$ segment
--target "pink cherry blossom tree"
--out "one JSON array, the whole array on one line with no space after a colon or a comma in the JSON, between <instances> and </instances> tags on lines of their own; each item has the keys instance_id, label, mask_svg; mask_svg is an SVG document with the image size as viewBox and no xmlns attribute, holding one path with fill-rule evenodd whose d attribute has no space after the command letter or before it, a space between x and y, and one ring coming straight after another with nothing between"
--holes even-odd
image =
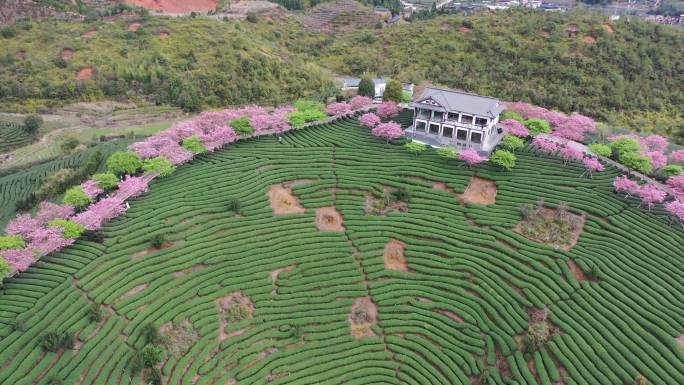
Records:
<instances>
[{"instance_id":1,"label":"pink cherry blossom tree","mask_svg":"<svg viewBox=\"0 0 684 385\"><path fill-rule=\"evenodd\" d=\"M508 110L516 112L522 116L527 119L532 118L539 118L543 119L549 112L547 109L524 102L506 102L505 104Z\"/></svg>"},{"instance_id":2,"label":"pink cherry blossom tree","mask_svg":"<svg viewBox=\"0 0 684 385\"><path fill-rule=\"evenodd\" d=\"M679 221L684 228L684 201L680 200L674 200L676 201L669 202L664 205L665 209L669 213Z\"/></svg>"},{"instance_id":3,"label":"pink cherry blossom tree","mask_svg":"<svg viewBox=\"0 0 684 385\"><path fill-rule=\"evenodd\" d=\"M45 201L40 203L38 213L35 218L41 225L44 225L51 221L55 219L66 219L71 216L74 212L74 207L70 205L61 205Z\"/></svg>"},{"instance_id":4,"label":"pink cherry blossom tree","mask_svg":"<svg viewBox=\"0 0 684 385\"><path fill-rule=\"evenodd\" d=\"M25 239L29 239L32 234L41 227L42 223L38 219L32 218L30 214L19 214L12 220L8 223L5 229L6 234L11 235L20 235Z\"/></svg>"},{"instance_id":5,"label":"pink cherry blossom tree","mask_svg":"<svg viewBox=\"0 0 684 385\"><path fill-rule=\"evenodd\" d=\"M366 107L372 105L372 98L358 95L353 97L350 101L351 109L355 110Z\"/></svg>"},{"instance_id":6,"label":"pink cherry blossom tree","mask_svg":"<svg viewBox=\"0 0 684 385\"><path fill-rule=\"evenodd\" d=\"M623 176L619 176L614 179L613 184L614 188L617 193L625 193L626 196L638 195L640 190L640 186L637 182L630 179L624 175Z\"/></svg>"},{"instance_id":7,"label":"pink cherry blossom tree","mask_svg":"<svg viewBox=\"0 0 684 385\"><path fill-rule=\"evenodd\" d=\"M669 158L672 163L680 164L684 165L684 149L682 150L678 150L671 153L670 152Z\"/></svg>"},{"instance_id":8,"label":"pink cherry blossom tree","mask_svg":"<svg viewBox=\"0 0 684 385\"><path fill-rule=\"evenodd\" d=\"M28 249L25 248L21 249L12 249L4 250L0 251L0 257L4 258L10 266L13 272L21 272L25 271L35 262L35 258L33 254Z\"/></svg>"},{"instance_id":9,"label":"pink cherry blossom tree","mask_svg":"<svg viewBox=\"0 0 684 385\"><path fill-rule=\"evenodd\" d=\"M582 160L586 170L585 173L589 175L589 177L592 177L594 172L599 172L604 170L604 166L597 158L591 157L584 157Z\"/></svg>"},{"instance_id":10,"label":"pink cherry blossom tree","mask_svg":"<svg viewBox=\"0 0 684 385\"><path fill-rule=\"evenodd\" d=\"M104 190L98 186L97 182L96 182L92 180L89 180L81 184L81 186L85 194L90 198L95 198L100 194L104 192Z\"/></svg>"},{"instance_id":11,"label":"pink cherry blossom tree","mask_svg":"<svg viewBox=\"0 0 684 385\"><path fill-rule=\"evenodd\" d=\"M684 197L684 174L677 176L673 176L667 179L666 183L675 193L678 197Z\"/></svg>"},{"instance_id":12,"label":"pink cherry blossom tree","mask_svg":"<svg viewBox=\"0 0 684 385\"><path fill-rule=\"evenodd\" d=\"M664 152L667 148L669 144L667 138L659 135L650 135L639 139L640 145L647 151Z\"/></svg>"},{"instance_id":13,"label":"pink cherry blossom tree","mask_svg":"<svg viewBox=\"0 0 684 385\"><path fill-rule=\"evenodd\" d=\"M126 206L124 205L124 201L116 197L112 197L108 198L105 198L91 205L84 211L78 214L71 220L82 225L88 230L99 230L105 222L114 218L122 214L126 211Z\"/></svg>"},{"instance_id":14,"label":"pink cherry blossom tree","mask_svg":"<svg viewBox=\"0 0 684 385\"><path fill-rule=\"evenodd\" d=\"M467 149L462 151L458 155L458 159L466 163L470 166L481 163L487 160L486 157L481 156L476 150L472 149Z\"/></svg>"},{"instance_id":15,"label":"pink cherry blossom tree","mask_svg":"<svg viewBox=\"0 0 684 385\"><path fill-rule=\"evenodd\" d=\"M350 114L352 111L351 105L345 102L341 102L337 103L332 103L326 106L326 113L333 116L342 116Z\"/></svg>"},{"instance_id":16,"label":"pink cherry blossom tree","mask_svg":"<svg viewBox=\"0 0 684 385\"><path fill-rule=\"evenodd\" d=\"M541 118L549 122L553 127L557 127L563 124L568 118L568 116L561 112L555 111L548 111L541 116Z\"/></svg>"},{"instance_id":17,"label":"pink cherry blossom tree","mask_svg":"<svg viewBox=\"0 0 684 385\"><path fill-rule=\"evenodd\" d=\"M658 169L663 167L667 165L667 157L663 152L655 150L651 151L646 151L641 154L651 159L651 164L653 168L654 169Z\"/></svg>"},{"instance_id":18,"label":"pink cherry blossom tree","mask_svg":"<svg viewBox=\"0 0 684 385\"><path fill-rule=\"evenodd\" d=\"M43 254L48 254L58 250L74 243L75 239L71 238L64 238L63 233L63 229L60 227L41 227L32 233L27 245L27 249L36 251L36 253Z\"/></svg>"},{"instance_id":19,"label":"pink cherry blossom tree","mask_svg":"<svg viewBox=\"0 0 684 385\"><path fill-rule=\"evenodd\" d=\"M383 118L387 119L395 116L399 114L400 110L399 106L394 102L386 101L379 105L377 109L377 115Z\"/></svg>"},{"instance_id":20,"label":"pink cherry blossom tree","mask_svg":"<svg viewBox=\"0 0 684 385\"><path fill-rule=\"evenodd\" d=\"M402 136L403 132L399 124L395 122L391 121L392 122L378 124L375 128L372 129L372 135L383 138L388 142L392 140L396 139Z\"/></svg>"},{"instance_id":21,"label":"pink cherry blossom tree","mask_svg":"<svg viewBox=\"0 0 684 385\"><path fill-rule=\"evenodd\" d=\"M359 118L360 125L361 124L367 127L372 128L376 126L381 123L380 116L379 118L376 114L369 112L364 114Z\"/></svg>"},{"instance_id":22,"label":"pink cherry blossom tree","mask_svg":"<svg viewBox=\"0 0 684 385\"><path fill-rule=\"evenodd\" d=\"M148 184L146 180L142 177L132 176L127 175L119 184L116 196L122 199L126 199L129 197L135 197L140 195L148 190Z\"/></svg>"},{"instance_id":23,"label":"pink cherry blossom tree","mask_svg":"<svg viewBox=\"0 0 684 385\"><path fill-rule=\"evenodd\" d=\"M566 163L572 161L580 161L583 159L584 155L582 151L572 146L563 146L559 151L565 162Z\"/></svg>"},{"instance_id":24,"label":"pink cherry blossom tree","mask_svg":"<svg viewBox=\"0 0 684 385\"><path fill-rule=\"evenodd\" d=\"M559 145L555 142L548 140L538 136L534 138L531 144L535 147L547 153L552 153L558 151L559 147Z\"/></svg>"},{"instance_id":25,"label":"pink cherry blossom tree","mask_svg":"<svg viewBox=\"0 0 684 385\"><path fill-rule=\"evenodd\" d=\"M522 138L525 138L529 136L529 131L523 124L516 120L512 119L507 119L500 122L500 125L506 133Z\"/></svg>"},{"instance_id":26,"label":"pink cherry blossom tree","mask_svg":"<svg viewBox=\"0 0 684 385\"><path fill-rule=\"evenodd\" d=\"M662 203L667 196L667 193L654 185L646 185L639 188L638 194L642 201L642 204L645 204L649 210L657 203Z\"/></svg>"}]
</instances>

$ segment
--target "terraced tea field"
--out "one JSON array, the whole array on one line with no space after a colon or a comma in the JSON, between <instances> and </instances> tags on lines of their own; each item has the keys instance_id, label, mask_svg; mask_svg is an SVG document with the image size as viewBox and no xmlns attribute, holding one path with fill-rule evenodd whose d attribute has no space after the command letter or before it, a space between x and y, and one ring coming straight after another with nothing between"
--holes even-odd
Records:
<instances>
[{"instance_id":1,"label":"terraced tea field","mask_svg":"<svg viewBox=\"0 0 684 385\"><path fill-rule=\"evenodd\" d=\"M21 123L5 121L0 121L0 153L4 153L31 142L33 138L25 132Z\"/></svg>"},{"instance_id":2,"label":"terraced tea field","mask_svg":"<svg viewBox=\"0 0 684 385\"><path fill-rule=\"evenodd\" d=\"M684 328L684 233L612 193L611 183L618 171L610 168L591 179L579 178L584 169L525 150L518 155L518 166L509 173L484 165L472 170L455 161L446 161L432 152L412 156L399 145L385 145L348 118L335 123L288 133L282 143L271 137L244 141L180 167L173 176L153 182L150 192L134 201L126 215L105 226L103 244L82 240L58 254L46 257L26 272L5 282L0 299L0 384L21 385L62 379L64 384L142 384L142 374L130 371L133 351L144 346L143 330L152 322L168 339L160 366L164 384L491 384L631 385L640 374L652 385L684 384L684 351L680 345ZM571 212L582 218L580 240L567 252L520 236L513 228L521 219L520 205L542 199L548 208L566 202ZM57 329L75 332L74 349L43 353L37 342L42 334ZM546 324L548 339L530 349L524 336ZM89 307L102 303L102 320L89 321ZM466 202L482 193L495 204L475 205ZM166 234L158 249L150 247L155 234Z\"/></svg>"}]
</instances>

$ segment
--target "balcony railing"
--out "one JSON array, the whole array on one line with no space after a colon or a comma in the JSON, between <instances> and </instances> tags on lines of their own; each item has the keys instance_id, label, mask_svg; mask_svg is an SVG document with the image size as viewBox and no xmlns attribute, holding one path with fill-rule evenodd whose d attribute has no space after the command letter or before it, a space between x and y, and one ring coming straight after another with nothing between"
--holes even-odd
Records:
<instances>
[{"instance_id":1,"label":"balcony railing","mask_svg":"<svg viewBox=\"0 0 684 385\"><path fill-rule=\"evenodd\" d=\"M474 129L483 131L490 126L488 125L481 125L465 123L446 119L436 120L430 117L425 117L418 115L416 117L417 119L426 120L429 127L429 123L446 124L469 129Z\"/></svg>"}]
</instances>

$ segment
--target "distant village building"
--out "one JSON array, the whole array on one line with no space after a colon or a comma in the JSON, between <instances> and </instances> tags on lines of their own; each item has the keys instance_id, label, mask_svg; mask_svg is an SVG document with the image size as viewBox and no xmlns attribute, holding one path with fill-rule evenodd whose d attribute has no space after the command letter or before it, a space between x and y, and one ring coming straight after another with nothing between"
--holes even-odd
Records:
<instances>
[{"instance_id":1,"label":"distant village building","mask_svg":"<svg viewBox=\"0 0 684 385\"><path fill-rule=\"evenodd\" d=\"M343 78L342 81L342 89L343 93L350 95L355 95L358 91L359 84L361 79L359 78ZM374 102L378 103L382 101L387 82L391 79L383 77L373 79L375 88ZM402 89L412 95L414 89L414 85L410 83L402 83Z\"/></svg>"},{"instance_id":2,"label":"distant village building","mask_svg":"<svg viewBox=\"0 0 684 385\"><path fill-rule=\"evenodd\" d=\"M498 125L500 115L505 109L504 103L494 98L463 92L453 91L436 88L427 88L411 105L414 110L413 125L406 130L405 135L412 139L438 147L449 146L459 149L466 149L471 148L484 153L490 153L503 137L503 131Z\"/></svg>"}]
</instances>

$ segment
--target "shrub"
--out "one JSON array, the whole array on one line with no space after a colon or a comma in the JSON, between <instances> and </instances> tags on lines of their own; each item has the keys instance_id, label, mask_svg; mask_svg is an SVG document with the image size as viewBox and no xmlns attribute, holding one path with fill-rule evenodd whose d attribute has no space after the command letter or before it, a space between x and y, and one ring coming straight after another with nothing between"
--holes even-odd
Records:
<instances>
[{"instance_id":1,"label":"shrub","mask_svg":"<svg viewBox=\"0 0 684 385\"><path fill-rule=\"evenodd\" d=\"M528 352L533 352L537 350L542 346L547 343L551 336L551 329L546 321L535 323L530 325L526 336L524 341L526 350Z\"/></svg>"},{"instance_id":2,"label":"shrub","mask_svg":"<svg viewBox=\"0 0 684 385\"><path fill-rule=\"evenodd\" d=\"M417 156L418 154L427 150L427 146L423 144L415 142L409 142L404 145L405 149L409 152L416 155Z\"/></svg>"},{"instance_id":3,"label":"shrub","mask_svg":"<svg viewBox=\"0 0 684 385\"><path fill-rule=\"evenodd\" d=\"M107 159L106 164L109 172L119 176L126 174L132 175L138 172L142 166L142 162L139 156L135 153L131 151L116 151Z\"/></svg>"},{"instance_id":4,"label":"shrub","mask_svg":"<svg viewBox=\"0 0 684 385\"><path fill-rule=\"evenodd\" d=\"M159 156L154 158L148 159L143 160L143 170L146 172L154 172L158 173L161 177L167 176L173 173L176 169L169 159L163 156Z\"/></svg>"},{"instance_id":5,"label":"shrub","mask_svg":"<svg viewBox=\"0 0 684 385\"><path fill-rule=\"evenodd\" d=\"M518 121L518 122L523 123L525 119L518 113L514 111L504 111L500 116L499 121L502 121L510 119Z\"/></svg>"},{"instance_id":6,"label":"shrub","mask_svg":"<svg viewBox=\"0 0 684 385\"><path fill-rule=\"evenodd\" d=\"M94 303L89 307L88 314L87 312L89 321L94 322L99 322L102 318L102 311L101 304L99 303Z\"/></svg>"},{"instance_id":7,"label":"shrub","mask_svg":"<svg viewBox=\"0 0 684 385\"><path fill-rule=\"evenodd\" d=\"M451 159L456 159L458 155L458 154L457 150L451 147L441 147L436 150L436 153L440 156L444 158Z\"/></svg>"},{"instance_id":8,"label":"shrub","mask_svg":"<svg viewBox=\"0 0 684 385\"><path fill-rule=\"evenodd\" d=\"M680 165L672 164L668 164L670 165L667 165L661 169L661 174L665 176L677 176L683 173L684 171L684 167Z\"/></svg>"},{"instance_id":9,"label":"shrub","mask_svg":"<svg viewBox=\"0 0 684 385\"><path fill-rule=\"evenodd\" d=\"M229 307L226 311L225 316L226 321L230 322L234 322L241 321L249 317L250 313L249 309L245 305L239 304L234 304Z\"/></svg>"},{"instance_id":10,"label":"shrub","mask_svg":"<svg viewBox=\"0 0 684 385\"><path fill-rule=\"evenodd\" d=\"M228 201L227 205L227 209L230 211L234 212L236 214L240 214L241 212L241 203L239 199L235 198L230 198Z\"/></svg>"},{"instance_id":11,"label":"shrub","mask_svg":"<svg viewBox=\"0 0 684 385\"><path fill-rule=\"evenodd\" d=\"M2 28L0 28L0 35L4 38L8 39L13 37L16 35L16 31L14 27L12 26L6 26Z\"/></svg>"},{"instance_id":12,"label":"shrub","mask_svg":"<svg viewBox=\"0 0 684 385\"><path fill-rule=\"evenodd\" d=\"M39 346L45 351L52 352L56 352L62 348L67 349L71 349L73 346L73 333L66 331L49 331L39 337L38 342Z\"/></svg>"},{"instance_id":13,"label":"shrub","mask_svg":"<svg viewBox=\"0 0 684 385\"><path fill-rule=\"evenodd\" d=\"M249 118L250 117L244 116L233 120L229 123L230 127L234 129L235 133L242 136L250 135L254 132L254 128L251 126Z\"/></svg>"},{"instance_id":14,"label":"shrub","mask_svg":"<svg viewBox=\"0 0 684 385\"><path fill-rule=\"evenodd\" d=\"M619 162L625 166L633 169L642 173L650 173L653 169L651 164L651 160L648 156L641 155L635 152L627 152L625 153L620 153Z\"/></svg>"},{"instance_id":15,"label":"shrub","mask_svg":"<svg viewBox=\"0 0 684 385\"><path fill-rule=\"evenodd\" d=\"M182 147L187 150L193 153L193 154L197 154L206 153L207 149L201 141L198 136L191 136L191 137L184 139L182 143ZM144 163L143 166L144 168Z\"/></svg>"},{"instance_id":16,"label":"shrub","mask_svg":"<svg viewBox=\"0 0 684 385\"><path fill-rule=\"evenodd\" d=\"M40 127L42 126L43 120L41 116L35 114L31 114L24 118L23 125L23 129L27 134L31 135L35 135Z\"/></svg>"},{"instance_id":17,"label":"shrub","mask_svg":"<svg viewBox=\"0 0 684 385\"><path fill-rule=\"evenodd\" d=\"M505 170L509 170L515 167L516 157L514 154L506 150L496 150L491 156L489 160L494 164L499 166L505 169Z\"/></svg>"},{"instance_id":18,"label":"shrub","mask_svg":"<svg viewBox=\"0 0 684 385\"><path fill-rule=\"evenodd\" d=\"M633 152L637 152L641 149L639 144L637 140L633 138L626 136L622 136L615 140L609 145L614 155L620 155L624 153Z\"/></svg>"},{"instance_id":19,"label":"shrub","mask_svg":"<svg viewBox=\"0 0 684 385\"><path fill-rule=\"evenodd\" d=\"M148 344L142 350L142 355L144 366L150 368L161 362L164 356L164 353L162 349L154 345Z\"/></svg>"},{"instance_id":20,"label":"shrub","mask_svg":"<svg viewBox=\"0 0 684 385\"><path fill-rule=\"evenodd\" d=\"M85 231L85 227L82 225L72 221L64 219L54 219L48 223L48 227L59 227L63 229L63 237L68 239L69 238L77 238Z\"/></svg>"},{"instance_id":21,"label":"shrub","mask_svg":"<svg viewBox=\"0 0 684 385\"><path fill-rule=\"evenodd\" d=\"M154 367L147 371L147 372L144 377L146 384L157 385L161 385L162 383L162 376L160 370L155 367Z\"/></svg>"},{"instance_id":22,"label":"shrub","mask_svg":"<svg viewBox=\"0 0 684 385\"><path fill-rule=\"evenodd\" d=\"M60 144L60 148L63 154L69 154L71 153L79 146L80 142L76 137L71 136L69 137L64 138Z\"/></svg>"},{"instance_id":23,"label":"shrub","mask_svg":"<svg viewBox=\"0 0 684 385\"><path fill-rule=\"evenodd\" d=\"M256 23L258 22L258 18L255 12L249 12L246 17L246 20L251 23Z\"/></svg>"},{"instance_id":24,"label":"shrub","mask_svg":"<svg viewBox=\"0 0 684 385\"><path fill-rule=\"evenodd\" d=\"M7 276L8 276L12 269L11 268L7 261L1 256L0 257L0 285L1 283L3 278Z\"/></svg>"},{"instance_id":25,"label":"shrub","mask_svg":"<svg viewBox=\"0 0 684 385\"><path fill-rule=\"evenodd\" d=\"M511 135L505 135L501 143L501 145L505 148L513 151L522 148L524 145L524 140L518 137Z\"/></svg>"},{"instance_id":26,"label":"shrub","mask_svg":"<svg viewBox=\"0 0 684 385\"><path fill-rule=\"evenodd\" d=\"M155 324L151 323L146 323L143 327L141 331L141 335L144 339L147 344L161 344L164 342L163 338Z\"/></svg>"},{"instance_id":27,"label":"shrub","mask_svg":"<svg viewBox=\"0 0 684 385\"><path fill-rule=\"evenodd\" d=\"M91 203L92 199L84 192L82 186L78 185L80 186L75 186L67 190L64 195L63 203L71 205L78 208L83 207Z\"/></svg>"},{"instance_id":28,"label":"shrub","mask_svg":"<svg viewBox=\"0 0 684 385\"><path fill-rule=\"evenodd\" d=\"M391 199L397 201L407 202L407 204L410 200L410 194L409 190L405 187L402 186L391 192Z\"/></svg>"},{"instance_id":29,"label":"shrub","mask_svg":"<svg viewBox=\"0 0 684 385\"><path fill-rule=\"evenodd\" d=\"M0 236L0 250L4 250L21 248L25 247L25 240L21 236L17 235L8 235L6 236Z\"/></svg>"},{"instance_id":30,"label":"shrub","mask_svg":"<svg viewBox=\"0 0 684 385\"><path fill-rule=\"evenodd\" d=\"M396 80L392 79L387 82L383 96L383 100L388 101L392 101L398 103L402 102L402 91L403 93L402 85Z\"/></svg>"},{"instance_id":31,"label":"shrub","mask_svg":"<svg viewBox=\"0 0 684 385\"><path fill-rule=\"evenodd\" d=\"M151 242L153 247L157 249L161 249L162 246L165 241L165 234L163 233L156 233L152 238Z\"/></svg>"},{"instance_id":32,"label":"shrub","mask_svg":"<svg viewBox=\"0 0 684 385\"><path fill-rule=\"evenodd\" d=\"M92 180L96 181L98 187L104 189L109 189L117 187L119 180L115 174L111 173L99 173L92 176Z\"/></svg>"},{"instance_id":33,"label":"shrub","mask_svg":"<svg viewBox=\"0 0 684 385\"><path fill-rule=\"evenodd\" d=\"M551 131L551 126L546 120L538 118L532 118L526 120L523 122L530 132L531 135L536 135L542 133L547 133Z\"/></svg>"},{"instance_id":34,"label":"shrub","mask_svg":"<svg viewBox=\"0 0 684 385\"><path fill-rule=\"evenodd\" d=\"M607 145L599 143L593 143L588 146L591 151L597 155L605 157L610 157L612 153L611 147Z\"/></svg>"}]
</instances>

